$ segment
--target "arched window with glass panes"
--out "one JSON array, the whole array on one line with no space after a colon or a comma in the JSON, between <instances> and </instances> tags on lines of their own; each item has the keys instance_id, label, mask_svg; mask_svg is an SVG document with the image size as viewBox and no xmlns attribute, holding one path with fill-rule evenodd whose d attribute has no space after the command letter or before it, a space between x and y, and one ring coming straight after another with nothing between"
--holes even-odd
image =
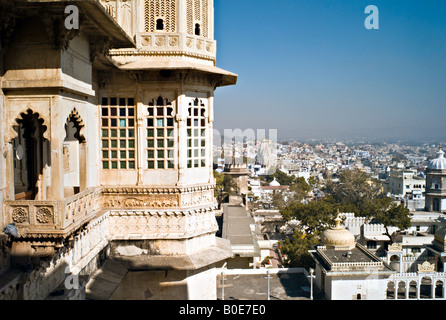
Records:
<instances>
[{"instance_id":1,"label":"arched window with glass panes","mask_svg":"<svg viewBox=\"0 0 446 320\"><path fill-rule=\"evenodd\" d=\"M188 108L187 127L187 168L193 168L206 167L206 107L202 100L197 98L190 102Z\"/></svg>"},{"instance_id":2,"label":"arched window with glass panes","mask_svg":"<svg viewBox=\"0 0 446 320\"><path fill-rule=\"evenodd\" d=\"M171 102L161 96L149 102L147 110L148 111L147 120L147 169L171 169L175 168L174 153L175 144L174 129L174 109Z\"/></svg>"},{"instance_id":3,"label":"arched window with glass panes","mask_svg":"<svg viewBox=\"0 0 446 320\"><path fill-rule=\"evenodd\" d=\"M135 153L135 109L134 98L130 97L103 97L101 100L101 142L102 164L102 169L135 169L135 162L136 158Z\"/></svg>"}]
</instances>

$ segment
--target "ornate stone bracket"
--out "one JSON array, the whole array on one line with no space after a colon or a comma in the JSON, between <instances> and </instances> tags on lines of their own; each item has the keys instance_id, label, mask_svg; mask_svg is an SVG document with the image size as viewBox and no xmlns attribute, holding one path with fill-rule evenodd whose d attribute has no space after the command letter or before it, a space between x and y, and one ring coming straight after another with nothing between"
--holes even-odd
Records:
<instances>
[{"instance_id":1,"label":"ornate stone bracket","mask_svg":"<svg viewBox=\"0 0 446 320\"><path fill-rule=\"evenodd\" d=\"M100 56L104 56L108 54L109 50L112 48L112 44L111 40L105 37L96 37L91 39L90 54L90 58L92 63Z\"/></svg>"}]
</instances>

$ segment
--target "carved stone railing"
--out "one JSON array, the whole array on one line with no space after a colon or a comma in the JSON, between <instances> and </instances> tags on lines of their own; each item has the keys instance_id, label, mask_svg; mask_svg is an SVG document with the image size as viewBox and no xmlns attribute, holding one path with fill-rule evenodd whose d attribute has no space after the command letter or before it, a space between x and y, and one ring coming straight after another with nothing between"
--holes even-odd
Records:
<instances>
[{"instance_id":1,"label":"carved stone railing","mask_svg":"<svg viewBox=\"0 0 446 320\"><path fill-rule=\"evenodd\" d=\"M207 60L215 61L216 57L216 41L205 37L180 33L143 33L135 35L138 48L137 54L152 55L187 55ZM116 49L110 51L110 55L125 55L128 50L124 49Z\"/></svg>"},{"instance_id":2,"label":"carved stone railing","mask_svg":"<svg viewBox=\"0 0 446 320\"><path fill-rule=\"evenodd\" d=\"M14 222L17 227L21 237L64 237L90 219L99 207L99 201L100 191L94 188L91 188L63 200L5 200L4 205L7 223Z\"/></svg>"}]
</instances>

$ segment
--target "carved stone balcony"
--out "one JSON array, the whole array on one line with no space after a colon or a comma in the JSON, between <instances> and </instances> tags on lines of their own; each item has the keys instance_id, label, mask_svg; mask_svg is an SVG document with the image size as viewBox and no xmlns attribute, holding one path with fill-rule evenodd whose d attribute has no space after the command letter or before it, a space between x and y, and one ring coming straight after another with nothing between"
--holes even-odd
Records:
<instances>
[{"instance_id":1,"label":"carved stone balcony","mask_svg":"<svg viewBox=\"0 0 446 320\"><path fill-rule=\"evenodd\" d=\"M36 201L38 200L8 200L4 202L6 217L6 221L10 222L14 222L18 229L20 238L63 238L69 235L96 214L96 212L99 207L99 201L100 191L95 188L91 188L63 200L56 201L52 200Z\"/></svg>"},{"instance_id":2,"label":"carved stone balcony","mask_svg":"<svg viewBox=\"0 0 446 320\"><path fill-rule=\"evenodd\" d=\"M134 55L157 56L182 56L184 55L215 62L216 58L216 41L205 37L186 34L184 33L142 33L136 35L136 40L138 49L137 51L125 49L118 49L109 51L111 56L117 56L124 55L128 52Z\"/></svg>"}]
</instances>

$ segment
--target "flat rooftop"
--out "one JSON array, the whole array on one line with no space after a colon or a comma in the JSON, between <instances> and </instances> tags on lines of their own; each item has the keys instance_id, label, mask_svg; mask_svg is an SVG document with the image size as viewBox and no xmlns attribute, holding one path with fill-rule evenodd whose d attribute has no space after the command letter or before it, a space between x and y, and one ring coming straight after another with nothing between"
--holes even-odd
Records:
<instances>
[{"instance_id":1,"label":"flat rooftop","mask_svg":"<svg viewBox=\"0 0 446 320\"><path fill-rule=\"evenodd\" d=\"M224 289L224 300L268 300L268 281L266 274L238 274L232 275L225 274ZM277 274L270 274L270 300L310 300L310 289L311 285L304 273L279 273ZM313 294L314 300L325 300L325 296L313 282ZM222 275L217 275L217 299L222 301Z\"/></svg>"}]
</instances>

